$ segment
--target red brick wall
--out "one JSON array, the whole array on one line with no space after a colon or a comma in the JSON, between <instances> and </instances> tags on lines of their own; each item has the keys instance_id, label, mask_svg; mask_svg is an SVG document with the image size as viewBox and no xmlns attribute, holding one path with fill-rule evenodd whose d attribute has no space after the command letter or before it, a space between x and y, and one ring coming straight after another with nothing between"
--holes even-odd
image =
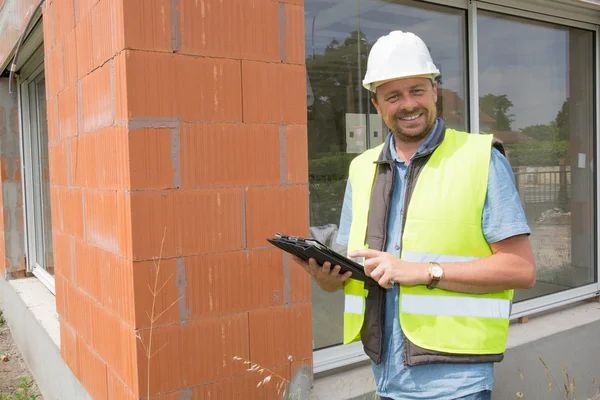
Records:
<instances>
[{"instance_id":1,"label":"red brick wall","mask_svg":"<svg viewBox=\"0 0 600 400\"><path fill-rule=\"evenodd\" d=\"M237 2L178 0L115 0L51 1L44 8L50 162L57 293L63 357L93 398L138 398L147 396L147 347L152 336L152 352L159 351L150 361L150 395L165 398L182 396L228 398L274 398L277 378L264 388L255 388L262 377L234 357L251 360L289 380L312 364L310 286L308 276L264 240L278 231L307 235L308 229L306 110L302 1L249 0ZM154 316L164 313L151 325L148 317L154 305ZM156 283L160 291L155 297L150 290Z\"/></svg>"}]
</instances>

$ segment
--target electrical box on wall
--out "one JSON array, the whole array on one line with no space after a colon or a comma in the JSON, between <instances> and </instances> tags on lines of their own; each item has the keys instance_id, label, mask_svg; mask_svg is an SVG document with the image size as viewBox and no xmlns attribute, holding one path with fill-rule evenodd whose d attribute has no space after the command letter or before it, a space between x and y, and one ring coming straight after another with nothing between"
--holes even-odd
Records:
<instances>
[{"instance_id":1,"label":"electrical box on wall","mask_svg":"<svg viewBox=\"0 0 600 400\"><path fill-rule=\"evenodd\" d=\"M346 153L363 153L366 149L376 147L384 142L387 129L383 120L376 114L370 114L368 131L367 133L366 114L348 113L346 115Z\"/></svg>"},{"instance_id":2,"label":"electrical box on wall","mask_svg":"<svg viewBox=\"0 0 600 400\"><path fill-rule=\"evenodd\" d=\"M371 149L383 143L387 132L387 128L382 118L377 114L370 114L370 124L369 128L370 132L370 141L369 145Z\"/></svg>"},{"instance_id":3,"label":"electrical box on wall","mask_svg":"<svg viewBox=\"0 0 600 400\"><path fill-rule=\"evenodd\" d=\"M367 148L366 115L354 113L346 113L346 153L363 153Z\"/></svg>"}]
</instances>

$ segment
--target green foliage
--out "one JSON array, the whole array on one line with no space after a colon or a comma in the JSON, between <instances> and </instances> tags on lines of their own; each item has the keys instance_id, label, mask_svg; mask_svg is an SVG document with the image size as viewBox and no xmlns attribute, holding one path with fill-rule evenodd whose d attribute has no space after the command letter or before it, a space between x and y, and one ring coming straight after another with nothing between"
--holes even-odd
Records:
<instances>
[{"instance_id":1,"label":"green foliage","mask_svg":"<svg viewBox=\"0 0 600 400\"><path fill-rule=\"evenodd\" d=\"M520 142L517 144L509 144L505 145L509 160L512 166L519 166L523 165L532 166L554 166L559 165L561 158L567 162L569 159L569 142L565 140L559 141L553 141Z\"/></svg>"},{"instance_id":2,"label":"green foliage","mask_svg":"<svg viewBox=\"0 0 600 400\"><path fill-rule=\"evenodd\" d=\"M537 125L532 125L522 129L521 128L521 132L531 138L538 141L543 141L552 140L555 136L555 130L552 126L548 125L539 124Z\"/></svg>"},{"instance_id":3,"label":"green foliage","mask_svg":"<svg viewBox=\"0 0 600 400\"><path fill-rule=\"evenodd\" d=\"M3 313L0 309L0 327L1 327L5 324L5 320L3 314Z\"/></svg>"},{"instance_id":4,"label":"green foliage","mask_svg":"<svg viewBox=\"0 0 600 400\"><path fill-rule=\"evenodd\" d=\"M328 176L332 177L336 177L337 180L346 178L348 174L348 170L351 162L358 154L353 154L341 153L324 153L314 159L309 160L309 175L314 176L316 181L321 179L317 177L324 177Z\"/></svg>"},{"instance_id":5,"label":"green foliage","mask_svg":"<svg viewBox=\"0 0 600 400\"><path fill-rule=\"evenodd\" d=\"M511 125L514 121L514 114L510 114L509 110L513 107L513 103L509 100L506 94L501 95L487 94L484 96L480 97L479 101L481 110L494 119L492 127L493 130L502 131L512 131Z\"/></svg>"},{"instance_id":6,"label":"green foliage","mask_svg":"<svg viewBox=\"0 0 600 400\"><path fill-rule=\"evenodd\" d=\"M15 391L12 395L6 396L0 396L0 400L36 400L40 398L39 394L34 393L34 383L31 379L27 377L23 377L20 382Z\"/></svg>"}]
</instances>

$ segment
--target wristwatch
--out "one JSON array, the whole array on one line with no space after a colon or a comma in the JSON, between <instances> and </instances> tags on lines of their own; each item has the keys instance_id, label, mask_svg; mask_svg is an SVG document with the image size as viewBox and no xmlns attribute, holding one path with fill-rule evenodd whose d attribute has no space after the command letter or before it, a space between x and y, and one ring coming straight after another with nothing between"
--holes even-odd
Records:
<instances>
[{"instance_id":1,"label":"wristwatch","mask_svg":"<svg viewBox=\"0 0 600 400\"><path fill-rule=\"evenodd\" d=\"M439 263L435 262L430 262L428 272L431 279L429 284L427 286L428 289L433 289L438 285L439 281L443 278L444 274L444 272L442 268Z\"/></svg>"}]
</instances>

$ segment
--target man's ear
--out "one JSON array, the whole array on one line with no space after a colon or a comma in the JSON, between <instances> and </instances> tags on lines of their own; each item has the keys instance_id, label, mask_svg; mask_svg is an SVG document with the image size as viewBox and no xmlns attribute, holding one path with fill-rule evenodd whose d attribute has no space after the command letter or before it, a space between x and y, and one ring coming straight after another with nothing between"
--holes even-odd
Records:
<instances>
[{"instance_id":1,"label":"man's ear","mask_svg":"<svg viewBox=\"0 0 600 400\"><path fill-rule=\"evenodd\" d=\"M377 101L376 94L373 94L373 95L371 99L372 104L373 104L377 111L377 113L379 116L379 117L383 118L378 104Z\"/></svg>"}]
</instances>

